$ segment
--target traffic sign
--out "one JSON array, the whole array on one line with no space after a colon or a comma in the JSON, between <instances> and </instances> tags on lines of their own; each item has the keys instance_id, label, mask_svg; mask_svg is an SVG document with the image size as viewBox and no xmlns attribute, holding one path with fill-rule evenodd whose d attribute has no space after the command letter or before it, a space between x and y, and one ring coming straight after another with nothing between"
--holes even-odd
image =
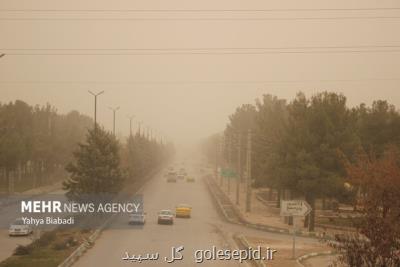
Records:
<instances>
[{"instance_id":1,"label":"traffic sign","mask_svg":"<svg viewBox=\"0 0 400 267\"><path fill-rule=\"evenodd\" d=\"M281 201L281 216L307 216L312 210L311 206L305 201L303 200L285 200ZM296 226L294 218L293 219L293 241L292 258L295 259L296 235Z\"/></svg>"},{"instance_id":2,"label":"traffic sign","mask_svg":"<svg viewBox=\"0 0 400 267\"><path fill-rule=\"evenodd\" d=\"M222 169L221 174L221 176L228 178L236 178L237 176L236 172L234 170L228 169Z\"/></svg>"},{"instance_id":3,"label":"traffic sign","mask_svg":"<svg viewBox=\"0 0 400 267\"><path fill-rule=\"evenodd\" d=\"M281 216L307 216L312 210L311 206L305 201L301 200L285 200L281 202Z\"/></svg>"}]
</instances>

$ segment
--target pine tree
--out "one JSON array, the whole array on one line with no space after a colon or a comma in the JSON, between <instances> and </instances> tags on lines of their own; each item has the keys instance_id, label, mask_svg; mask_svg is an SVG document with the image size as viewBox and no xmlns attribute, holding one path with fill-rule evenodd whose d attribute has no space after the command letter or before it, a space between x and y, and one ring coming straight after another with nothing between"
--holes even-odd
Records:
<instances>
[{"instance_id":1,"label":"pine tree","mask_svg":"<svg viewBox=\"0 0 400 267\"><path fill-rule=\"evenodd\" d=\"M98 127L95 129L89 130L87 136L86 144L79 144L79 148L74 153L75 162L67 165L66 169L70 174L70 178L62 184L67 191L67 198L74 200L78 200L82 197L89 194L115 194L119 192L123 184L123 176L120 167L119 145L117 140L111 135Z\"/></svg>"}]
</instances>

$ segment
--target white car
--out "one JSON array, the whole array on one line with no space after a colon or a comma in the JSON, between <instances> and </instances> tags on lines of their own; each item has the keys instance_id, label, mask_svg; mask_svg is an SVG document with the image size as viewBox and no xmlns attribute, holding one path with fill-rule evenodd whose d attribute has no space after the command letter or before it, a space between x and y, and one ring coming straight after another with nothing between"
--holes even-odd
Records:
<instances>
[{"instance_id":1,"label":"white car","mask_svg":"<svg viewBox=\"0 0 400 267\"><path fill-rule=\"evenodd\" d=\"M9 236L24 236L29 235L33 233L33 231L30 225L25 225L22 219L23 218L18 218L10 225L9 232Z\"/></svg>"},{"instance_id":2,"label":"white car","mask_svg":"<svg viewBox=\"0 0 400 267\"><path fill-rule=\"evenodd\" d=\"M146 220L146 213L142 212L138 212L140 213L133 213L129 215L129 224L135 225L139 224L140 225L144 225Z\"/></svg>"},{"instance_id":3,"label":"white car","mask_svg":"<svg viewBox=\"0 0 400 267\"><path fill-rule=\"evenodd\" d=\"M170 210L161 210L158 214L158 224L173 224L174 219L174 215L172 211Z\"/></svg>"}]
</instances>

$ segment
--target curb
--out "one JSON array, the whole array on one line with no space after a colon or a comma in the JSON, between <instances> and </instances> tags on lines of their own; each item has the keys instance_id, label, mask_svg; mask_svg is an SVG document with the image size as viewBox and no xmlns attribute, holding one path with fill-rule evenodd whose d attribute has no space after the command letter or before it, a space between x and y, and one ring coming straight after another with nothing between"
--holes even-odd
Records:
<instances>
[{"instance_id":1,"label":"curb","mask_svg":"<svg viewBox=\"0 0 400 267\"><path fill-rule=\"evenodd\" d=\"M59 263L58 267L69 267L73 265L88 249L92 247L95 241L97 240L101 233L108 225L111 222L115 215L113 215L103 223L103 225L97 229L96 230L88 239L85 243L81 244L73 253L60 264Z\"/></svg>"},{"instance_id":2,"label":"curb","mask_svg":"<svg viewBox=\"0 0 400 267\"><path fill-rule=\"evenodd\" d=\"M324 252L316 253L311 253L304 255L300 257L296 260L297 264L303 267L305 267L305 265L303 263L305 260L316 257L321 256L326 256L335 255L336 253L332 251L328 251Z\"/></svg>"},{"instance_id":3,"label":"curb","mask_svg":"<svg viewBox=\"0 0 400 267\"><path fill-rule=\"evenodd\" d=\"M226 210L220 200L216 195L215 191L215 187L212 187L208 180L208 178L205 178L203 179L206 184L209 191L217 205L217 208L220 213L222 213L223 217L226 221L230 223L235 224L243 225L243 223L232 218L227 214ZM239 215L238 218L240 218ZM219 191L219 188L218 189Z\"/></svg>"},{"instance_id":4,"label":"curb","mask_svg":"<svg viewBox=\"0 0 400 267\"><path fill-rule=\"evenodd\" d=\"M241 244L238 244L239 246L245 249L251 248L252 247L249 243L247 239L242 235L235 235L234 238L235 242L236 240ZM253 262L256 267L266 267L266 265L263 260L251 260L252 264Z\"/></svg>"}]
</instances>

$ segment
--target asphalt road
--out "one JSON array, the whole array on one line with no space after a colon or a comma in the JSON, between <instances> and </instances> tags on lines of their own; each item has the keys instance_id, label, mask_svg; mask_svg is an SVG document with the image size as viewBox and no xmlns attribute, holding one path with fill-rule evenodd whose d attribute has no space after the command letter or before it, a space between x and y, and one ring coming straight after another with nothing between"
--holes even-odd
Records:
<instances>
[{"instance_id":1,"label":"asphalt road","mask_svg":"<svg viewBox=\"0 0 400 267\"><path fill-rule=\"evenodd\" d=\"M127 229L128 218L124 216L117 219L109 229L103 232L93 248L88 251L74 266L94 266L101 267L134 265L134 263L121 260L127 253L137 255L151 253L160 253L160 260L151 262L142 262L141 265L152 266L164 266L168 264L164 261L164 257L170 257L172 247L184 246L183 261L177 261L172 265L183 266L194 266L193 251L200 249L210 249L214 246L221 248L227 248L229 241L225 240L215 222L220 220L211 200L204 183L197 176L195 184L180 180L176 183L167 183L161 172L145 185L139 193L143 193L145 211L147 215L145 227L137 227L133 226ZM169 209L174 210L175 206L181 203L191 204L193 210L191 219L175 219L174 225L157 225L157 212L163 209ZM203 266L239 266L237 262L219 261L221 262L205 262ZM188 169L189 174L193 174L193 170Z\"/></svg>"},{"instance_id":2,"label":"asphalt road","mask_svg":"<svg viewBox=\"0 0 400 267\"><path fill-rule=\"evenodd\" d=\"M168 183L161 173L154 177L139 191L143 194L145 211L147 212L147 222L143 228L137 227L126 228L128 217L120 217L113 223L111 229L105 230L95 244L74 266L79 267L85 267L94 266L99 267L140 265L153 266L195 266L193 254L195 250L202 249L206 250L215 246L219 248L231 248L235 246L231 237L234 233L239 233L254 236L267 237L282 240L291 244L291 236L261 232L241 226L227 223L221 218L217 211L206 186L197 170L193 168L187 168L189 174L196 178L196 183L188 183L184 181L178 181L178 183ZM174 209L176 205L181 203L189 204L193 207L191 219L175 219L174 225L157 225L157 212L163 209ZM145 261L141 263L121 260L127 252L131 255L145 255L149 253L159 253L161 258L157 261ZM171 247L184 246L183 260L168 264L164 261L164 257L171 257ZM200 266L247 266L236 261L206 261ZM316 244L319 242L313 239L299 238L298 241Z\"/></svg>"}]
</instances>

